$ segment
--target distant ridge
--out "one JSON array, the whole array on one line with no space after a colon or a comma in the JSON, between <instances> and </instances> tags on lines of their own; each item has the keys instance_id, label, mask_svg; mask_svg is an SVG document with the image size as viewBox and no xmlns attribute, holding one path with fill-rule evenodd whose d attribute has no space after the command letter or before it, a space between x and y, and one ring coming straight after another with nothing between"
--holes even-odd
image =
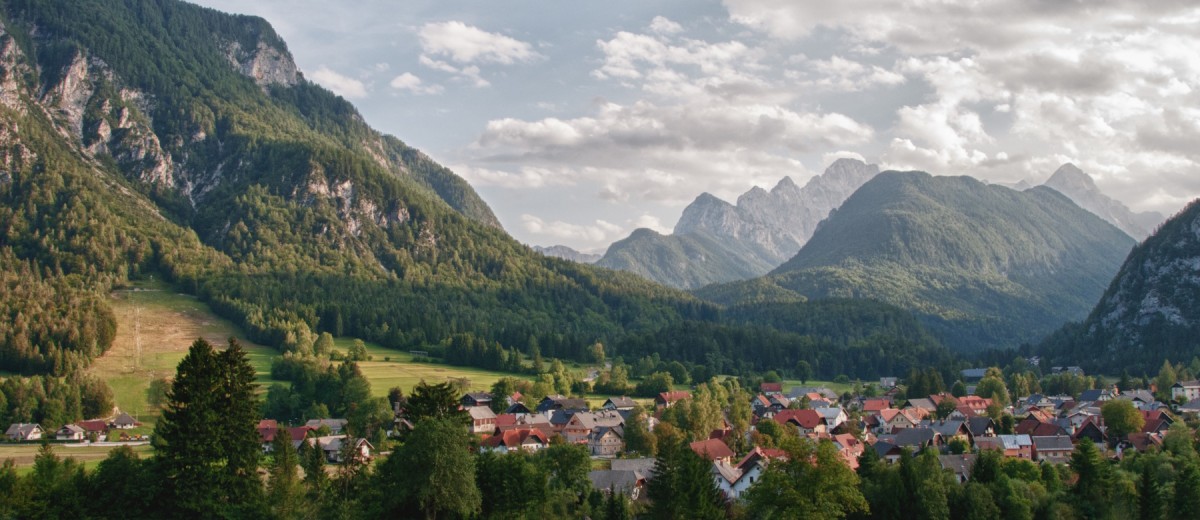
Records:
<instances>
[{"instance_id":1,"label":"distant ridge","mask_svg":"<svg viewBox=\"0 0 1200 520\"><path fill-rule=\"evenodd\" d=\"M798 187L790 177L784 177L769 191L756 187L741 195L734 205L707 193L699 195L683 212L671 235L663 235L645 230L637 230L629 237L613 244L596 265L636 273L664 284L682 288L697 288L711 283L734 281L762 275L794 255L812 235L819 223L856 190L879 172L878 166L851 159L839 159L830 165L823 174L812 178L804 187Z\"/></svg>"},{"instance_id":2,"label":"distant ridge","mask_svg":"<svg viewBox=\"0 0 1200 520\"><path fill-rule=\"evenodd\" d=\"M545 256L553 257L585 264L590 264L594 263L600 259L603 255L590 253L583 253L564 245L555 245L546 247L536 246L532 246L535 251Z\"/></svg>"}]
</instances>

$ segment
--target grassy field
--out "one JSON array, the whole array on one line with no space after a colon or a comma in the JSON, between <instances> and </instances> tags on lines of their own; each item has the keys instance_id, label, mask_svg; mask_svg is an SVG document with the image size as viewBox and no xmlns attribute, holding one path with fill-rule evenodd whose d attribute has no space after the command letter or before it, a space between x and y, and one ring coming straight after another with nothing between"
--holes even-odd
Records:
<instances>
[{"instance_id":1,"label":"grassy field","mask_svg":"<svg viewBox=\"0 0 1200 520\"><path fill-rule=\"evenodd\" d=\"M146 400L146 391L151 381L158 378L172 377L179 362L195 339L202 337L217 346L225 345L229 337L237 337L246 349L262 383L269 383L270 358L277 354L273 349L249 342L232 323L215 316L206 305L193 297L175 292L167 285L160 282L137 282L130 288L112 292L110 299L119 326L111 349L94 362L89 371L107 382L112 387L117 406L147 424L152 424L157 418L157 411L151 409Z\"/></svg>"},{"instance_id":2,"label":"grassy field","mask_svg":"<svg viewBox=\"0 0 1200 520\"><path fill-rule=\"evenodd\" d=\"M84 464L86 468L91 469L109 454L114 447L108 446L87 446L71 447L60 444L51 444L56 454L62 458L70 457ZM21 444L0 444L0 460L11 459L17 464L19 473L31 471L34 460L40 448L40 443L23 443ZM152 452L151 446L146 445L132 447L134 451L144 458Z\"/></svg>"}]
</instances>

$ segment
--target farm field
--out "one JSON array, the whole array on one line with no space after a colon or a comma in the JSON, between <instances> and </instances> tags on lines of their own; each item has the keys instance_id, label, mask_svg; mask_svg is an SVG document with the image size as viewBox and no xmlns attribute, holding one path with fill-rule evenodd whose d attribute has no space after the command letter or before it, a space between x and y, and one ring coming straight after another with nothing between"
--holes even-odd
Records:
<instances>
[{"instance_id":1,"label":"farm field","mask_svg":"<svg viewBox=\"0 0 1200 520\"><path fill-rule=\"evenodd\" d=\"M75 447L62 444L51 444L56 455L64 459L70 457L83 464L86 468L91 469L108 455L115 446L81 446ZM34 460L40 448L40 443L32 443L10 444L0 444L0 460L12 459L16 465L18 473L24 473L32 470ZM135 453L142 457L150 456L154 449L148 445L132 446Z\"/></svg>"}]
</instances>

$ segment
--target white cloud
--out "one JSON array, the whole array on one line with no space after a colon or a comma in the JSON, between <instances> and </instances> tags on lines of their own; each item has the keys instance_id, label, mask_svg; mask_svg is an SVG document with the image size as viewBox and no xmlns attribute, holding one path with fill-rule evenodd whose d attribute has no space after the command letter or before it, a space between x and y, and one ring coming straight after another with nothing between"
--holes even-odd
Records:
<instances>
[{"instance_id":1,"label":"white cloud","mask_svg":"<svg viewBox=\"0 0 1200 520\"><path fill-rule=\"evenodd\" d=\"M424 53L435 56L445 56L453 61L464 64L475 63L492 63L508 65L520 62L527 62L541 57L533 49L532 45L498 33L491 33L458 21L449 21L438 23L427 23L419 30L419 36Z\"/></svg>"},{"instance_id":2,"label":"white cloud","mask_svg":"<svg viewBox=\"0 0 1200 520\"><path fill-rule=\"evenodd\" d=\"M681 25L663 16L656 16L651 22L649 29L653 32L660 34L675 34L684 31Z\"/></svg>"},{"instance_id":3,"label":"white cloud","mask_svg":"<svg viewBox=\"0 0 1200 520\"><path fill-rule=\"evenodd\" d=\"M451 74L459 79L470 83L477 88L489 87L491 83L481 76L479 67L471 65L460 68L443 61L438 60L422 55L418 60L420 64L431 69Z\"/></svg>"},{"instance_id":4,"label":"white cloud","mask_svg":"<svg viewBox=\"0 0 1200 520\"><path fill-rule=\"evenodd\" d=\"M525 231L537 235L551 238L556 240L577 242L582 241L592 244L607 243L625 231L622 227L599 219L590 224L583 225L567 223L562 221L546 221L536 216L528 214L521 215L522 226Z\"/></svg>"},{"instance_id":5,"label":"white cloud","mask_svg":"<svg viewBox=\"0 0 1200 520\"><path fill-rule=\"evenodd\" d=\"M442 92L443 88L439 85L427 85L417 76L409 72L405 72L391 80L389 84L392 88L399 90L406 90L415 94L437 94Z\"/></svg>"},{"instance_id":6,"label":"white cloud","mask_svg":"<svg viewBox=\"0 0 1200 520\"><path fill-rule=\"evenodd\" d=\"M331 90L336 94L349 99L353 99L366 97L367 93L366 87L362 81L340 74L325 66L320 66L311 76L315 82Z\"/></svg>"}]
</instances>

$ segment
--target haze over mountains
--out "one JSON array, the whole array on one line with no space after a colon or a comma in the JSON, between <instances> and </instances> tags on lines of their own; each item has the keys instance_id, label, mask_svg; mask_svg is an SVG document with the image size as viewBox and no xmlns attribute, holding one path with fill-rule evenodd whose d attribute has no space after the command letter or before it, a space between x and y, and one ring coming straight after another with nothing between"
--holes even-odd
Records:
<instances>
[{"instance_id":1,"label":"haze over mountains","mask_svg":"<svg viewBox=\"0 0 1200 520\"><path fill-rule=\"evenodd\" d=\"M1154 211L1135 213L1122 203L1108 196L1099 190L1091 176L1087 174L1074 165L1068 163L1061 166L1043 185L1056 190L1065 195L1081 207L1093 213L1126 232L1130 236L1140 241L1150 235L1165 218L1162 214Z\"/></svg>"},{"instance_id":2,"label":"haze over mountains","mask_svg":"<svg viewBox=\"0 0 1200 520\"><path fill-rule=\"evenodd\" d=\"M705 192L686 208L671 235L662 235L647 229L636 230L631 236L612 245L596 265L632 272L673 287L696 288L712 283L744 279L764 274L794 255L811 236L821 221L857 189L879 172L878 166L851 159L839 159L829 166L823 174L812 178L804 187L797 186L790 177L785 177L770 191L755 187L738 198L736 206Z\"/></svg>"}]
</instances>

